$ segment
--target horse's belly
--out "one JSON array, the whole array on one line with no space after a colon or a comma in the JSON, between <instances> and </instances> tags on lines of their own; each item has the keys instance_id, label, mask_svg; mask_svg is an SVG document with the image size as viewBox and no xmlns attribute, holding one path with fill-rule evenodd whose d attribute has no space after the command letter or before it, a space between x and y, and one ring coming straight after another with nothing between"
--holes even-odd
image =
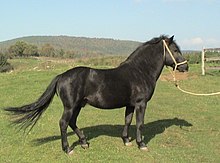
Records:
<instances>
[{"instance_id":1,"label":"horse's belly","mask_svg":"<svg viewBox=\"0 0 220 163\"><path fill-rule=\"evenodd\" d=\"M97 95L93 95L86 97L87 103L95 107L103 109L111 109L123 107L127 105L128 103L128 99L126 97L110 95L106 94L107 95L99 94L95 94Z\"/></svg>"}]
</instances>

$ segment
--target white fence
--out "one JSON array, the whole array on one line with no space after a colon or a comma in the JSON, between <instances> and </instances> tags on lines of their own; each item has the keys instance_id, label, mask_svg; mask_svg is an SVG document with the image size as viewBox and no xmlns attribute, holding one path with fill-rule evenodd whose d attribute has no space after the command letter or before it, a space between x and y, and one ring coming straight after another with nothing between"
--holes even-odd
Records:
<instances>
[{"instance_id":1,"label":"white fence","mask_svg":"<svg viewBox=\"0 0 220 163\"><path fill-rule=\"evenodd\" d=\"M212 69L213 70L220 70L220 65L218 66L205 66L205 62L216 61L220 61L220 57L206 57L205 53L208 52L219 52L220 54L220 48L213 48L207 49L203 48L202 53L202 58L201 56L202 62L202 75L205 75L206 70Z\"/></svg>"}]
</instances>

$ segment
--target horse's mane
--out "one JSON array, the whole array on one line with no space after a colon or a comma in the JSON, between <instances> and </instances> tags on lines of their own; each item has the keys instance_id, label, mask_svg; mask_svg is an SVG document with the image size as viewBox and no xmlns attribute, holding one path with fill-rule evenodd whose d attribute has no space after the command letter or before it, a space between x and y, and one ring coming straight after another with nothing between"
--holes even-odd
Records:
<instances>
[{"instance_id":1,"label":"horse's mane","mask_svg":"<svg viewBox=\"0 0 220 163\"><path fill-rule=\"evenodd\" d=\"M136 62L135 61L137 58L135 57L140 55L141 56L143 51L144 51L146 47L150 45L159 43L161 40L165 40L169 38L165 35L160 35L162 36L153 38L150 40L141 44L140 46L136 48L137 49L133 51L135 52L132 52L128 58L123 62L120 64L127 63L132 61ZM141 57L137 57L139 58Z\"/></svg>"},{"instance_id":2,"label":"horse's mane","mask_svg":"<svg viewBox=\"0 0 220 163\"><path fill-rule=\"evenodd\" d=\"M151 44L156 44L162 40L165 40L169 38L165 35L160 35L162 36L153 38L150 40L146 42L139 46L139 47L144 46Z\"/></svg>"}]
</instances>

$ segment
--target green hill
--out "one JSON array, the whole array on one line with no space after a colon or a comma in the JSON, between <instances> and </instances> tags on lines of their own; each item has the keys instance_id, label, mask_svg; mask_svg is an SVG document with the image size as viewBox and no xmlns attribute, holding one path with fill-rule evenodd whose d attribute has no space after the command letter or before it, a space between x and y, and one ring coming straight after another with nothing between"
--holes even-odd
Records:
<instances>
[{"instance_id":1,"label":"green hill","mask_svg":"<svg viewBox=\"0 0 220 163\"><path fill-rule=\"evenodd\" d=\"M4 50L7 49L18 41L24 41L30 44L32 44L36 45L40 49L43 45L48 44L52 45L56 50L58 50L62 49L66 51L75 51L83 55L91 54L102 55L128 55L136 49L136 47L141 43L139 42L122 40L118 40L101 38L92 38L80 37L60 36L30 36L26 37L23 37L10 40L6 41L0 42L0 49Z\"/></svg>"}]
</instances>

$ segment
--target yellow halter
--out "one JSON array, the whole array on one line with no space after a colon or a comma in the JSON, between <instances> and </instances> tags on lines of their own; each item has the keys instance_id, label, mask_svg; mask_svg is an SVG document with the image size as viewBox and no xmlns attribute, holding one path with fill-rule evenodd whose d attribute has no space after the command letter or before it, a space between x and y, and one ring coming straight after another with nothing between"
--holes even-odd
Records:
<instances>
[{"instance_id":1,"label":"yellow halter","mask_svg":"<svg viewBox=\"0 0 220 163\"><path fill-rule=\"evenodd\" d=\"M173 71L173 72L169 69L168 69L172 75L173 76L173 80L176 87L181 91L187 94L199 96L209 96L216 95L220 95L220 92L208 93L196 93L184 90L181 88L180 87L178 81L177 82L175 73L178 66L184 64L188 62L186 60L182 62L178 63L177 62L172 53L167 45L165 40L163 40L164 50L164 57L165 59L166 51L167 50L175 65L175 67Z\"/></svg>"}]
</instances>

